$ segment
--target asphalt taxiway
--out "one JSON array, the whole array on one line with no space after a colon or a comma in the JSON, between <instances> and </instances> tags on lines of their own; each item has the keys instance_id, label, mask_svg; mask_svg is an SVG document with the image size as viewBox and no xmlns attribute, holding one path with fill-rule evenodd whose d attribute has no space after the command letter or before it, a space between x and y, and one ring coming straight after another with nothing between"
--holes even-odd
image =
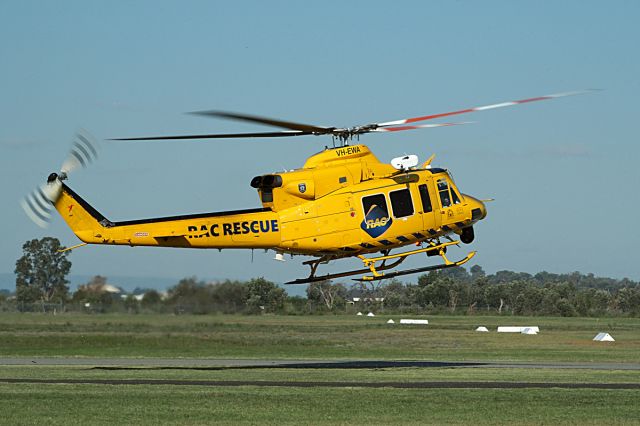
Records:
<instances>
[{"instance_id":1,"label":"asphalt taxiway","mask_svg":"<svg viewBox=\"0 0 640 426\"><path fill-rule=\"evenodd\" d=\"M550 363L536 362L476 361L440 361L418 360L373 360L367 359L355 360L351 359L347 360L255 359L223 359L191 358L95 358L73 357L7 357L0 359L0 366L18 365L79 366L101 367L106 369L129 368L138 367L142 368L191 369L266 368L345 369L406 368L515 368L538 369L544 368L561 369L622 370L640 370L640 363L570 363L554 362Z\"/></svg>"},{"instance_id":2,"label":"asphalt taxiway","mask_svg":"<svg viewBox=\"0 0 640 426\"><path fill-rule=\"evenodd\" d=\"M252 359L204 359L182 358L71 358L55 357L41 358L22 357L18 358L0 358L0 366L80 366L92 370L216 370L239 369L382 369L405 368L489 368L560 369L625 370L640 370L640 364L618 363L537 363L479 361L475 362L458 361L388 360L333 360L329 361L281 359L262 360ZM439 389L460 389L464 388L481 389L561 388L568 389L640 389L640 383L589 383L474 381L364 382L352 381L347 382L238 380L187 380L165 379L66 379L4 378L0 377L0 383L15 384L80 384L103 385L158 385L232 387L243 386L305 388L313 387L340 388L352 387L373 388Z\"/></svg>"}]
</instances>

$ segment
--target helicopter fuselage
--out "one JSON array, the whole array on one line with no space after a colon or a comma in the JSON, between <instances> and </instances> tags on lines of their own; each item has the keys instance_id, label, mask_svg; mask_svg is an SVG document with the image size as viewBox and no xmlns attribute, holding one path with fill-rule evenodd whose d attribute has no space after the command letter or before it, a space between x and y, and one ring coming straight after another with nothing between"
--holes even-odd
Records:
<instances>
[{"instance_id":1,"label":"helicopter fuselage","mask_svg":"<svg viewBox=\"0 0 640 426\"><path fill-rule=\"evenodd\" d=\"M433 168L399 170L379 161L365 145L356 145L325 150L309 158L301 169L255 177L250 184L258 190L263 208L118 222L110 222L64 184L61 197L56 201L56 208L81 240L86 243L146 246L228 249L272 249L279 252L338 258L382 251L426 241L431 241L448 234L458 233L469 243L473 238L472 225L486 216L486 209L481 201L459 192L449 173L445 169Z\"/></svg>"}]
</instances>

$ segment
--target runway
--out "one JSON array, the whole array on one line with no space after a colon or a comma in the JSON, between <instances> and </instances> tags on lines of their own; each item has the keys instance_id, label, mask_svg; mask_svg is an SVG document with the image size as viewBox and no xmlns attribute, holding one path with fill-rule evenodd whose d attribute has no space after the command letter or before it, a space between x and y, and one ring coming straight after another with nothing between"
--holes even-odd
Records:
<instances>
[{"instance_id":1,"label":"runway","mask_svg":"<svg viewBox=\"0 0 640 426\"><path fill-rule=\"evenodd\" d=\"M460 368L573 369L612 370L640 370L640 364L614 363L533 363L480 361L476 362L458 361L390 360L332 360L328 361L284 359L259 360L255 359L209 359L179 358L78 358L50 357L36 358L17 357L13 358L0 358L0 366L77 366L92 370L200 370L285 369L383 369L406 368L443 368L456 369ZM414 389L513 389L536 388L581 389L640 389L640 383L573 383L551 382L461 381L432 381L410 382L387 381L383 382L341 381L280 381L258 380L192 380L160 379L63 379L9 378L0 378L0 383L13 384L76 384L99 385L155 385L178 386L233 387L246 386L304 388L320 387L327 388L391 388Z\"/></svg>"},{"instance_id":2,"label":"runway","mask_svg":"<svg viewBox=\"0 0 640 426\"><path fill-rule=\"evenodd\" d=\"M640 363L569 363L555 362L551 363L533 362L475 361L445 361L411 360L323 360L275 359L217 359L195 358L91 358L69 357L8 357L0 359L0 366L19 365L68 366L83 366L107 369L130 369L134 368L157 369L200 369L204 370L227 369L275 368L290 369L300 368L309 369L368 369L391 368L514 368L537 369L579 369L602 370L640 370Z\"/></svg>"}]
</instances>

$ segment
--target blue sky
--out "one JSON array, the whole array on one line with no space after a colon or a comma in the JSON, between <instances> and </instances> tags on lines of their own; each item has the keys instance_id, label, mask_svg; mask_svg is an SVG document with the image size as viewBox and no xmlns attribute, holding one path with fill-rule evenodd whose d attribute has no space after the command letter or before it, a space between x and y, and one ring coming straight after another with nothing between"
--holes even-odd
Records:
<instances>
[{"instance_id":1,"label":"blue sky","mask_svg":"<svg viewBox=\"0 0 640 426\"><path fill-rule=\"evenodd\" d=\"M320 125L347 126L402 118L569 90L600 87L602 92L474 114L460 119L477 121L472 125L392 134L371 134L362 139L383 161L411 152L424 159L435 152L435 164L450 169L463 193L497 200L489 205L489 216L476 227L475 261L491 273L503 269L525 271L580 272L639 280L636 241L640 235L634 223L640 204L636 187L640 152L637 121L640 86L639 25L640 3L631 1L451 2L261 2L257 1L215 2L142 1L128 2L51 2L3 1L0 5L0 187L2 191L0 272L12 272L24 241L51 234L68 246L79 242L58 217L47 231L39 229L24 216L17 201L60 167L76 128L84 127L100 139L144 135L265 130L269 128L186 115L187 111L214 109L238 111ZM302 166L304 160L331 140L306 136L294 139L126 143L103 142L101 159L89 169L75 173L68 183L108 218L117 220L255 207L260 201L248 182L255 175ZM300 258L274 263L272 253L251 252L89 246L72 253L73 273L142 276L246 278L262 275L279 283L306 274ZM358 265L345 260L329 270L337 271ZM412 260L411 267L425 263L423 258Z\"/></svg>"}]
</instances>

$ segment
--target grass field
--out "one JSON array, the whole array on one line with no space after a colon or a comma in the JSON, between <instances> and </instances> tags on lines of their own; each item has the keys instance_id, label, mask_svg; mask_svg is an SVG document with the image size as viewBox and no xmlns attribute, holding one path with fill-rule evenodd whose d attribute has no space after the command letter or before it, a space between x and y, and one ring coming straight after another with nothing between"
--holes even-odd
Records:
<instances>
[{"instance_id":1,"label":"grass field","mask_svg":"<svg viewBox=\"0 0 640 426\"><path fill-rule=\"evenodd\" d=\"M353 382L353 387L314 387L304 388L248 386L231 387L130 384L126 385L4 383L0 380L0 424L434 424L640 424L640 389L562 389L557 387L513 389L428 389L364 388L359 383L418 382L458 382L640 383L640 369L617 369L611 370L548 368L373 368L355 369L313 368L189 369L126 368L115 370L96 369L91 366L38 366L38 357L83 357L88 365L93 357L161 358L342 359L412 360L616 363L632 365L640 363L640 319L612 319L431 316L429 326L406 326L386 324L387 319L400 317L292 316L258 316L83 315L0 314L0 363L2 357L27 357L37 364L17 366L0 365L0 378L9 379L118 379L322 382ZM479 324L494 330L499 325L538 325L542 331L536 336L473 332ZM590 341L599 331L607 331L617 339L611 344Z\"/></svg>"},{"instance_id":2,"label":"grass field","mask_svg":"<svg viewBox=\"0 0 640 426\"><path fill-rule=\"evenodd\" d=\"M452 316L433 316L428 326L386 325L387 319L400 317L310 316L230 316L116 315L84 315L2 314L0 318L0 356L160 357L355 359L389 359L466 360L601 362L637 362L640 358L640 319L610 318L605 319L571 318ZM538 325L542 332L536 336L473 332L476 325L484 325L494 332L497 325ZM618 340L612 344L592 342L592 338L600 331L610 332Z\"/></svg>"}]
</instances>

